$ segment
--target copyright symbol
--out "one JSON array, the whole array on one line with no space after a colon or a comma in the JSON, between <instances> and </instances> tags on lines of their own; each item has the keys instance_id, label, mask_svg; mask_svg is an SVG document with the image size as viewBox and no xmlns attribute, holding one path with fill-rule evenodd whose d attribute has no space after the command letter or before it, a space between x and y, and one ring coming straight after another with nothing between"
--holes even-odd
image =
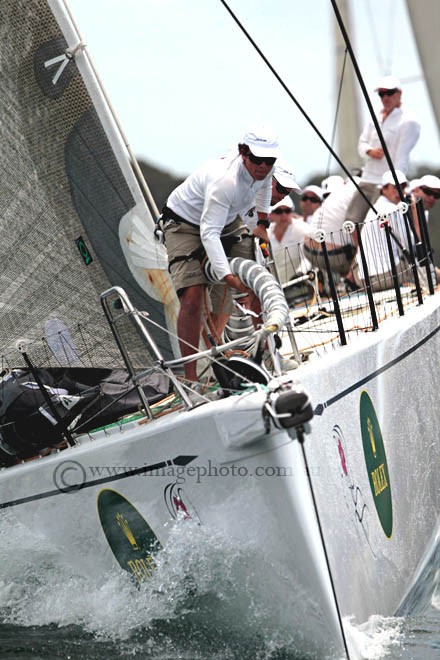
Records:
<instances>
[{"instance_id":1,"label":"copyright symbol","mask_svg":"<svg viewBox=\"0 0 440 660\"><path fill-rule=\"evenodd\" d=\"M76 461L72 460L67 460L60 463L55 469L53 473L53 480L55 485L58 490L64 493L80 490L83 486L86 480L86 472L82 465Z\"/></svg>"}]
</instances>

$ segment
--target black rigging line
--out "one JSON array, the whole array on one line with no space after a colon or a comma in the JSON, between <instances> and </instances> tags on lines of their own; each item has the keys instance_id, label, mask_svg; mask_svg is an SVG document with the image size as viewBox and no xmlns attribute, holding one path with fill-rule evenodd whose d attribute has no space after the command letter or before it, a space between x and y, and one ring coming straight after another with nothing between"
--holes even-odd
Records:
<instances>
[{"instance_id":1,"label":"black rigging line","mask_svg":"<svg viewBox=\"0 0 440 660\"><path fill-rule=\"evenodd\" d=\"M220 1L249 41L271 71L290 98L295 104L301 113L324 144L350 180L355 186L358 191L370 208L376 213L374 207L364 193L355 180L353 176L327 141L314 123L290 90L262 51L237 17L230 8L225 0Z\"/></svg>"},{"instance_id":2,"label":"black rigging line","mask_svg":"<svg viewBox=\"0 0 440 660\"><path fill-rule=\"evenodd\" d=\"M384 139L383 134L372 105L361 73L344 24L335 0L330 0L338 23L348 51L357 77L371 117L380 141L389 168L392 173L395 184L399 193L400 200L404 202L404 195L400 184L398 181L395 169L386 144Z\"/></svg>"},{"instance_id":3,"label":"black rigging line","mask_svg":"<svg viewBox=\"0 0 440 660\"><path fill-rule=\"evenodd\" d=\"M365 100L372 120L381 144L389 169L392 174L401 202L405 202L403 190L399 181L379 123L372 105L359 67L346 29L337 5L336 0L331 0L335 15L348 51ZM419 242L419 238L415 230L411 217L411 212L408 212L406 216L412 233L416 241ZM419 302L421 302L421 295L416 268L415 258L413 262L414 268L413 273L414 273ZM389 235L401 248L399 243L396 239L396 235L388 225L390 230ZM399 299L399 293L396 283L396 295ZM428 283L430 279L430 272L428 272Z\"/></svg>"},{"instance_id":4,"label":"black rigging line","mask_svg":"<svg viewBox=\"0 0 440 660\"><path fill-rule=\"evenodd\" d=\"M347 660L350 660L350 656L348 646L342 621L342 618L336 593L336 589L331 568L324 535L313 485L311 475L304 444L305 443L304 430L302 426L295 427L295 428L300 445L306 470L307 478L314 509L323 551L328 571L331 587L333 594L343 645Z\"/></svg>"}]
</instances>

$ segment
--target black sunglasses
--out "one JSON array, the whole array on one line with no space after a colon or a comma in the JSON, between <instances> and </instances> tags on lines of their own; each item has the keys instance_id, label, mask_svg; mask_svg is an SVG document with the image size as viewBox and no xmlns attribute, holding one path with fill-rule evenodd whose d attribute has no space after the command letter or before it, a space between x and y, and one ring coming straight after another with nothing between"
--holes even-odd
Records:
<instances>
[{"instance_id":1,"label":"black sunglasses","mask_svg":"<svg viewBox=\"0 0 440 660\"><path fill-rule=\"evenodd\" d=\"M289 213L293 212L293 209L286 207L279 207L271 212L277 215L280 215L284 213Z\"/></svg>"},{"instance_id":2,"label":"black sunglasses","mask_svg":"<svg viewBox=\"0 0 440 660\"><path fill-rule=\"evenodd\" d=\"M248 151L247 156L252 163L256 165L260 165L264 163L267 165L273 166L277 158L273 157L260 157L256 156L250 151Z\"/></svg>"},{"instance_id":3,"label":"black sunglasses","mask_svg":"<svg viewBox=\"0 0 440 660\"><path fill-rule=\"evenodd\" d=\"M315 197L307 195L304 195L301 197L302 201L309 201L313 203L319 203L322 201Z\"/></svg>"},{"instance_id":4,"label":"black sunglasses","mask_svg":"<svg viewBox=\"0 0 440 660\"><path fill-rule=\"evenodd\" d=\"M429 188L423 187L422 185L421 189L426 195L432 197L437 200L440 199L440 191L435 191Z\"/></svg>"},{"instance_id":5,"label":"black sunglasses","mask_svg":"<svg viewBox=\"0 0 440 660\"><path fill-rule=\"evenodd\" d=\"M283 186L275 179L276 185L276 189L279 194L281 194L286 195L290 193L292 189L291 188L287 188Z\"/></svg>"},{"instance_id":6,"label":"black sunglasses","mask_svg":"<svg viewBox=\"0 0 440 660\"><path fill-rule=\"evenodd\" d=\"M391 96L395 94L398 90L396 87L395 89L391 89L387 90L379 91L378 92L379 97L381 98L385 96Z\"/></svg>"}]
</instances>

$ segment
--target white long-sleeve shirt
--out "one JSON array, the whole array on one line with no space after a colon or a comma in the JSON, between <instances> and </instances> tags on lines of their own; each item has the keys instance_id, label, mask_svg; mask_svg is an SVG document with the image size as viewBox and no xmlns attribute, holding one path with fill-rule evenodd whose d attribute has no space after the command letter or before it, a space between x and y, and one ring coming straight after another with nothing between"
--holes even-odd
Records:
<instances>
[{"instance_id":1,"label":"white long-sleeve shirt","mask_svg":"<svg viewBox=\"0 0 440 660\"><path fill-rule=\"evenodd\" d=\"M167 207L192 224L200 226L200 233L202 242L216 275L220 279L231 273L230 267L221 242L220 236L224 228L235 220L238 215L243 218L255 205L257 210L265 213L269 212L272 190L273 167L263 181L255 181L244 165L240 154L210 161L197 170L172 192L167 201Z\"/></svg>"},{"instance_id":2,"label":"white long-sleeve shirt","mask_svg":"<svg viewBox=\"0 0 440 660\"><path fill-rule=\"evenodd\" d=\"M268 230L268 235L279 278L283 284L295 277L310 270L311 266L309 260L304 256L303 249L304 239L309 236L310 230L309 225L300 218L293 218L286 230L280 241L276 238L275 233L274 223L271 224Z\"/></svg>"},{"instance_id":3,"label":"white long-sleeve shirt","mask_svg":"<svg viewBox=\"0 0 440 660\"><path fill-rule=\"evenodd\" d=\"M409 156L410 152L416 144L420 134L420 125L412 113L401 106L393 109L389 115L381 122L379 115L378 118L381 128L394 168L400 170L406 174L408 169ZM389 168L386 158L375 159L368 156L366 152L373 148L381 148L381 144L372 119L364 127L358 143L358 153L365 161L361 180L364 182L380 184L382 176Z\"/></svg>"},{"instance_id":4,"label":"white long-sleeve shirt","mask_svg":"<svg viewBox=\"0 0 440 660\"><path fill-rule=\"evenodd\" d=\"M342 240L338 240L338 236L334 236L330 239L329 234L334 233L336 234L340 232L344 223L348 207L356 190L354 183L350 180L346 180L342 186L341 186L327 197L322 204L311 216L309 227L309 233L312 238L317 231L323 231L327 236L326 241L332 240L336 243L342 243ZM359 183L359 177L354 177L356 183Z\"/></svg>"}]
</instances>

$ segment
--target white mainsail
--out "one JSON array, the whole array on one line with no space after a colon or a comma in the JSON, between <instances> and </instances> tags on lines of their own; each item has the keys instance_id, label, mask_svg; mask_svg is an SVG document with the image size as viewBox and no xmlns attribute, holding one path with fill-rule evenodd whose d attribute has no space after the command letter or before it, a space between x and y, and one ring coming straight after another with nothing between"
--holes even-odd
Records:
<instances>
[{"instance_id":1,"label":"white mainsail","mask_svg":"<svg viewBox=\"0 0 440 660\"><path fill-rule=\"evenodd\" d=\"M156 322L173 330L178 302L168 273L165 248L153 239L154 222L133 172L131 162L95 75L85 48L61 0L19 0L0 3L0 63L4 84L0 100L0 211L0 251L2 264L0 295L0 348L3 354L15 353L15 342L22 338L33 340L44 336L48 321L57 320L57 327L67 327L74 337L78 324L89 327L96 347L88 356L95 365L112 364L118 359L102 313L99 298L102 291L117 283L130 291L140 308L148 311ZM164 352L171 355L170 339L162 332Z\"/></svg>"}]
</instances>

